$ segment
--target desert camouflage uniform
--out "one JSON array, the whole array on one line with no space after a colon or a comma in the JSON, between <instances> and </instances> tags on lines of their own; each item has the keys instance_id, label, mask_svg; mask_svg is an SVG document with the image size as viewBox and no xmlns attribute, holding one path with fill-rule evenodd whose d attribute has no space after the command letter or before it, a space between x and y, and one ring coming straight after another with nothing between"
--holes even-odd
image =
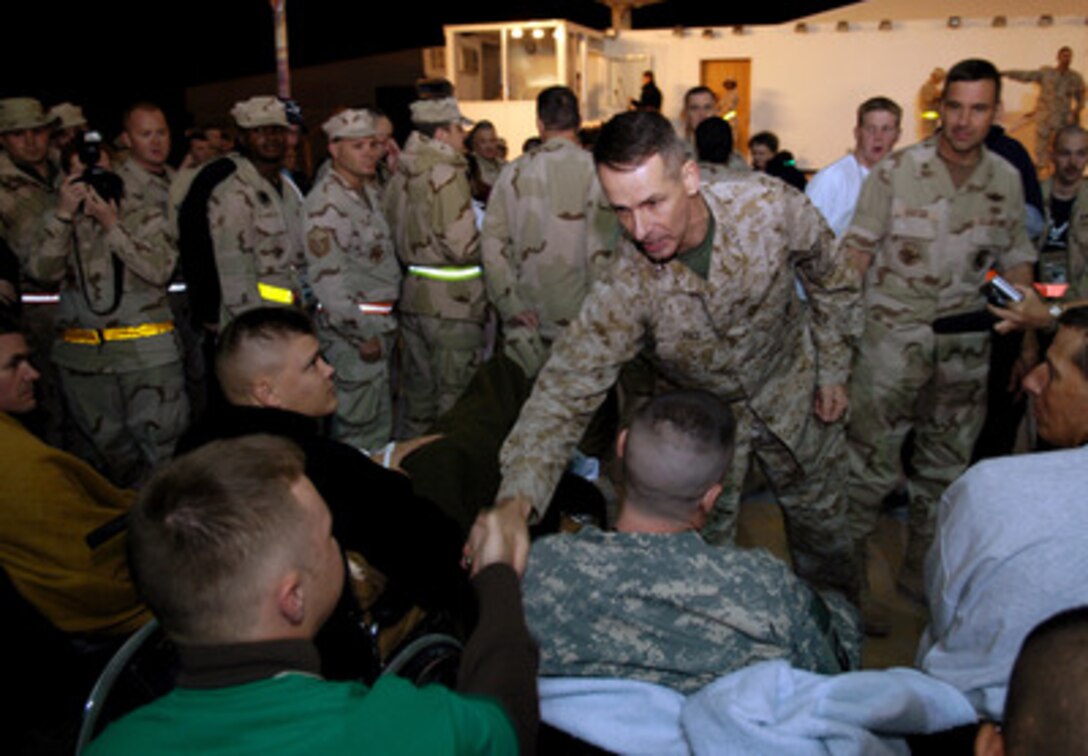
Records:
<instances>
[{"instance_id":1,"label":"desert camouflage uniform","mask_svg":"<svg viewBox=\"0 0 1088 756\"><path fill-rule=\"evenodd\" d=\"M40 245L46 213L55 206L61 175L56 175L51 183L47 183L16 166L7 153L0 151L0 234L16 254L24 270L28 259Z\"/></svg>"},{"instance_id":2,"label":"desert camouflage uniform","mask_svg":"<svg viewBox=\"0 0 1088 756\"><path fill-rule=\"evenodd\" d=\"M43 245L30 262L30 274L45 281L61 281L61 299L57 314L58 337L50 355L60 371L66 399L78 429L90 439L100 459L89 460L103 466L118 485L131 486L149 474L154 467L172 456L175 443L189 420L178 339L165 291L178 257L163 205L153 197L165 197L166 183L144 172L143 183L133 182L133 195L122 200L120 221L108 233L93 219L81 213L68 223L51 212L44 227ZM112 338L107 329L131 329L143 326L144 333L126 333L124 338ZM130 179L138 174L130 166L123 174ZM120 273L120 291L115 287Z\"/></svg>"},{"instance_id":3,"label":"desert camouflage uniform","mask_svg":"<svg viewBox=\"0 0 1088 756\"><path fill-rule=\"evenodd\" d=\"M1069 228L1066 236L1067 250L1042 251L1039 256L1040 268L1044 268L1046 263L1053 260L1059 269L1063 269L1069 288L1061 300L1072 301L1088 298L1088 181L1083 181L1074 200L1069 220ZM1044 242L1048 237L1053 222L1050 215L1053 179L1048 179L1042 186L1044 206L1047 216L1046 229L1041 237Z\"/></svg>"},{"instance_id":4,"label":"desert camouflage uniform","mask_svg":"<svg viewBox=\"0 0 1088 756\"><path fill-rule=\"evenodd\" d=\"M491 159L475 155L475 159L477 163L481 180L489 186L494 186L502 170L508 164L499 158Z\"/></svg>"},{"instance_id":5,"label":"desert camouflage uniform","mask_svg":"<svg viewBox=\"0 0 1088 756\"><path fill-rule=\"evenodd\" d=\"M721 676L756 662L782 658L796 668L828 675L859 666L861 636L856 609L840 595L831 591L823 598L790 573L788 566L763 550L742 549L732 545L712 547L695 532L664 534L602 532L588 525L578 533L549 536L534 542L522 587L526 622L540 649L541 676L584 676L635 679L670 687L688 695Z\"/></svg>"},{"instance_id":6,"label":"desert camouflage uniform","mask_svg":"<svg viewBox=\"0 0 1088 756\"><path fill-rule=\"evenodd\" d=\"M40 247L45 219L56 203L58 186L62 177L56 171L52 181L46 182L17 167L6 152L0 151L0 235L13 251L20 262L22 279L21 288L23 296L46 293L51 288L28 278L27 263ZM64 416L59 376L49 357L55 330L55 304L26 304L22 309L22 324L34 355L34 363L42 375L38 390L41 406L46 415L45 436L49 443L60 447L64 442L62 420Z\"/></svg>"},{"instance_id":7,"label":"desert camouflage uniform","mask_svg":"<svg viewBox=\"0 0 1088 756\"><path fill-rule=\"evenodd\" d=\"M733 153L728 164L713 163L702 161L698 162L701 183L710 184L722 181L730 181L751 172L750 167L742 161L738 168L732 158L737 153Z\"/></svg>"},{"instance_id":8,"label":"desert camouflage uniform","mask_svg":"<svg viewBox=\"0 0 1088 756\"><path fill-rule=\"evenodd\" d=\"M478 274L461 281L438 280L413 274L411 268L405 277L400 302L401 326L405 350L403 389L407 415L399 434L405 437L421 434L439 415L451 407L478 368L484 340L483 324L487 307L480 265L479 241L466 171L466 159L447 145L416 132L412 132L398 161L397 172L385 191L384 202L386 216L395 236L398 257L404 265L457 270L475 267Z\"/></svg>"},{"instance_id":9,"label":"desert camouflage uniform","mask_svg":"<svg viewBox=\"0 0 1088 756\"><path fill-rule=\"evenodd\" d=\"M221 291L220 328L237 315L255 307L300 304L302 295L302 277L305 267L302 237L302 196L290 178L281 170L279 191L261 175L251 161L237 153L225 157L235 163L237 169L213 190L208 202L208 217Z\"/></svg>"},{"instance_id":10,"label":"desert camouflage uniform","mask_svg":"<svg viewBox=\"0 0 1088 756\"><path fill-rule=\"evenodd\" d=\"M900 471L900 449L910 428L915 430L913 473L910 479L910 537L904 570L909 575L920 569L932 537L937 503L942 492L966 467L985 414L990 335L986 332L936 335L930 326L937 317L981 309L986 302L980 289L991 266L1006 271L1037 257L1023 229L1024 203L1019 175L1009 164L986 150L972 176L957 190L937 152L937 136L893 154L873 169L863 187L851 225L841 243L873 255L865 286L866 322L853 372L850 393L852 405L849 428L851 528L860 543L873 531L883 497L894 487Z\"/></svg>"},{"instance_id":11,"label":"desert camouflage uniform","mask_svg":"<svg viewBox=\"0 0 1088 756\"><path fill-rule=\"evenodd\" d=\"M498 498L522 494L541 515L576 442L622 367L645 347L665 378L682 387L707 389L732 404L738 425L734 468L704 534L717 544L733 534L741 484L752 455L763 469L783 507L794 564L800 576L851 591L856 577L846 525L846 465L842 422L826 425L812 414L816 386L846 384L851 360L851 330L858 325L860 281L842 259L829 228L805 196L779 180L752 173L735 181L702 186L701 193L716 221L708 281L701 278L676 259L658 265L640 253L628 239L620 242L615 261L590 291L580 313L557 342L500 454L503 479ZM805 281L810 305L801 303L794 284L794 267Z\"/></svg>"},{"instance_id":12,"label":"desert camouflage uniform","mask_svg":"<svg viewBox=\"0 0 1088 756\"><path fill-rule=\"evenodd\" d=\"M1034 155L1037 167L1045 167L1048 159L1051 139L1062 127L1075 122L1076 111L1071 105L1075 103L1083 104L1085 96L1085 83L1080 73L1071 69L1064 71L1050 65L1037 70L1013 70L1001 72L1004 76L1020 82L1033 82L1039 84L1039 92L1033 116L1036 132Z\"/></svg>"},{"instance_id":13,"label":"desert camouflage uniform","mask_svg":"<svg viewBox=\"0 0 1088 756\"><path fill-rule=\"evenodd\" d=\"M577 314L589 288L603 266L610 260L620 229L600 187L591 154L568 139L556 136L507 166L492 189L483 228L481 247L488 295L503 324L505 353L522 367L527 377L534 377L546 359L553 341ZM537 330L513 323L514 316L526 311L535 312L541 321Z\"/></svg>"},{"instance_id":14,"label":"desert camouflage uniform","mask_svg":"<svg viewBox=\"0 0 1088 756\"><path fill-rule=\"evenodd\" d=\"M365 313L359 305L390 306L400 297L401 273L390 232L381 209L377 186L367 181L359 191L353 190L334 168L309 192L304 205L304 227L309 278L321 308L318 321L324 356L334 367L339 400L333 436L360 448L375 448L388 441L392 434L392 416L389 357L394 342L397 322L393 314ZM362 361L359 346L377 337L381 343L381 356L374 362Z\"/></svg>"}]
</instances>

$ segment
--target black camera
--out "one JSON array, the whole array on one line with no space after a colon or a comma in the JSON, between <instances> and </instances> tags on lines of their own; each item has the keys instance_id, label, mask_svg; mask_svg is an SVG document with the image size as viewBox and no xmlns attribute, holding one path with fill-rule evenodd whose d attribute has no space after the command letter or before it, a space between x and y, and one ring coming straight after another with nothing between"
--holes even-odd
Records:
<instances>
[{"instance_id":1,"label":"black camera","mask_svg":"<svg viewBox=\"0 0 1088 756\"><path fill-rule=\"evenodd\" d=\"M86 131L77 138L77 152L80 162L84 165L84 170L78 181L88 184L106 202L114 201L119 204L124 195L124 184L122 179L116 174L98 165L102 150L102 137L98 131Z\"/></svg>"}]
</instances>

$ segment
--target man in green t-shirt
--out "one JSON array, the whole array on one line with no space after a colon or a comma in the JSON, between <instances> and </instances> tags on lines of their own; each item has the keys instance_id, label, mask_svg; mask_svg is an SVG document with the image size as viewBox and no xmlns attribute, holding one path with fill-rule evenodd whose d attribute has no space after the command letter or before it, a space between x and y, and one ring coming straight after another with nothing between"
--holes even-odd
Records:
<instances>
[{"instance_id":1,"label":"man in green t-shirt","mask_svg":"<svg viewBox=\"0 0 1088 756\"><path fill-rule=\"evenodd\" d=\"M457 693L436 685L419 688L398 677L384 676L370 689L356 682L327 682L317 676L318 658L311 640L336 605L343 585L344 564L325 502L305 474L302 451L286 440L266 435L215 442L174 461L153 478L130 515L130 558L135 581L167 633L179 648L181 669L176 690L111 725L91 746L91 754L324 753L449 753L514 754L533 744L537 719L536 650L524 626L510 540L496 533L473 557L474 584L480 601L479 625L464 650Z\"/></svg>"}]
</instances>

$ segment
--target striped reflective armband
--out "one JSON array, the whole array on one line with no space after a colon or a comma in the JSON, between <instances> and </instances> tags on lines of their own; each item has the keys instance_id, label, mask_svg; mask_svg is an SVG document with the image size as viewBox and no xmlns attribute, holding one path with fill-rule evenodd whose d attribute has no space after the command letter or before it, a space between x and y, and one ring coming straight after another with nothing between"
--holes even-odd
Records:
<instances>
[{"instance_id":1,"label":"striped reflective armband","mask_svg":"<svg viewBox=\"0 0 1088 756\"><path fill-rule=\"evenodd\" d=\"M482 266L431 266L409 265L408 272L412 275L427 279L451 282L470 280L482 276Z\"/></svg>"},{"instance_id":2,"label":"striped reflective armband","mask_svg":"<svg viewBox=\"0 0 1088 756\"><path fill-rule=\"evenodd\" d=\"M394 306L393 302L367 302L358 304L358 308L361 313L369 315L388 315L392 314Z\"/></svg>"},{"instance_id":3,"label":"striped reflective armband","mask_svg":"<svg viewBox=\"0 0 1088 756\"><path fill-rule=\"evenodd\" d=\"M24 304L57 304L60 300L60 295L56 293L33 292L35 293L23 293L21 296L21 302Z\"/></svg>"}]
</instances>

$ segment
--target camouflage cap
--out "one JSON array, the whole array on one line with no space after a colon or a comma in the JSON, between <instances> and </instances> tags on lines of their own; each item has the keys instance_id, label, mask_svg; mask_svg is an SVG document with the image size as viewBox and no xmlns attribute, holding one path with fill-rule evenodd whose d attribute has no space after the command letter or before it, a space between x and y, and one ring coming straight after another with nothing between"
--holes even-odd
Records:
<instances>
[{"instance_id":1,"label":"camouflage cap","mask_svg":"<svg viewBox=\"0 0 1088 756\"><path fill-rule=\"evenodd\" d=\"M247 129L265 126L276 126L289 127L285 104L274 96L256 96L248 99L235 103L230 112L236 123L241 128Z\"/></svg>"},{"instance_id":2,"label":"camouflage cap","mask_svg":"<svg viewBox=\"0 0 1088 756\"><path fill-rule=\"evenodd\" d=\"M417 100L410 105L412 122L416 124L444 124L459 121L464 125L471 125L473 121L464 117L459 110L457 100L452 97L433 100Z\"/></svg>"},{"instance_id":3,"label":"camouflage cap","mask_svg":"<svg viewBox=\"0 0 1088 756\"><path fill-rule=\"evenodd\" d=\"M39 99L19 97L13 98L0 99L0 133L26 129L34 129L51 124L56 119L48 114L47 115Z\"/></svg>"},{"instance_id":4,"label":"camouflage cap","mask_svg":"<svg viewBox=\"0 0 1088 756\"><path fill-rule=\"evenodd\" d=\"M322 127L327 134L330 140L369 137L376 136L376 119L373 113L364 109L346 109L328 119Z\"/></svg>"},{"instance_id":5,"label":"camouflage cap","mask_svg":"<svg viewBox=\"0 0 1088 756\"><path fill-rule=\"evenodd\" d=\"M66 128L87 125L88 122L80 107L71 103L65 102L53 106L48 112L48 116L59 121L56 125L56 128Z\"/></svg>"}]
</instances>

